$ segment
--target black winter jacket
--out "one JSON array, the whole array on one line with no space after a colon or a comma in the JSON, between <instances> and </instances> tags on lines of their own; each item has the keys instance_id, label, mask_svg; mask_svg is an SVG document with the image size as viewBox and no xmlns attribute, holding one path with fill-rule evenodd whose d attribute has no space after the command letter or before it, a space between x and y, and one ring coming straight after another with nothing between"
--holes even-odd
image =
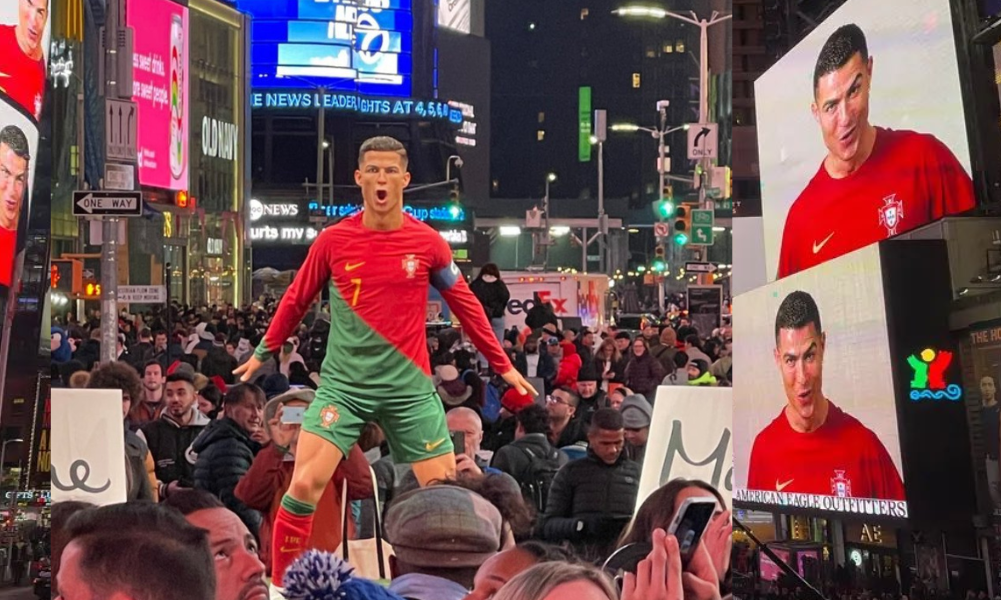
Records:
<instances>
[{"instance_id":1,"label":"black winter jacket","mask_svg":"<svg viewBox=\"0 0 1001 600\"><path fill-rule=\"evenodd\" d=\"M206 490L218 497L231 510L238 515L255 537L258 533L262 517L258 511L249 508L234 495L234 490L237 484L250 468L255 456L261 447L259 443L251 439L248 433L230 418L226 417L212 422L194 442L191 450L197 454L194 472L195 488Z\"/></svg>"},{"instance_id":2,"label":"black winter jacket","mask_svg":"<svg viewBox=\"0 0 1001 600\"><path fill-rule=\"evenodd\" d=\"M484 308L486 316L490 319L497 318L503 318L505 313L507 303L510 299L510 293L506 285L499 279L493 282L487 282L481 277L474 280L469 287Z\"/></svg>"},{"instance_id":3,"label":"black winter jacket","mask_svg":"<svg viewBox=\"0 0 1001 600\"><path fill-rule=\"evenodd\" d=\"M203 415L193 405L194 418L189 426L180 426L165 412L162 417L141 427L142 432L155 463L155 471L157 479L162 485L176 481L184 487L194 487L194 465L186 458L186 452L196 438L209 423L208 418Z\"/></svg>"},{"instance_id":4,"label":"black winter jacket","mask_svg":"<svg viewBox=\"0 0 1001 600\"><path fill-rule=\"evenodd\" d=\"M127 421L124 431L124 445L126 462L127 488L127 501L153 501L153 495L146 469L146 457L148 453L148 448L146 444L138 435L128 428Z\"/></svg>"},{"instance_id":5,"label":"black winter jacket","mask_svg":"<svg viewBox=\"0 0 1001 600\"><path fill-rule=\"evenodd\" d=\"M570 461L568 456L563 452L553 447L549 442L544 433L532 433L524 436L497 450L492 459L491 466L512 476L519 484L523 483L532 460L527 453L526 449L532 452L535 457L542 458L550 456L555 450L559 457L558 462L561 467Z\"/></svg>"},{"instance_id":6,"label":"black winter jacket","mask_svg":"<svg viewBox=\"0 0 1001 600\"><path fill-rule=\"evenodd\" d=\"M581 556L587 559L606 557L611 553L620 534L632 515L637 497L640 475L640 466L623 455L612 465L606 464L589 449L586 457L569 463L557 473L549 493L546 511L540 519L540 528L543 538L556 543L569 540Z\"/></svg>"},{"instance_id":7,"label":"black winter jacket","mask_svg":"<svg viewBox=\"0 0 1001 600\"><path fill-rule=\"evenodd\" d=\"M218 347L213 347L202 361L200 372L207 377L211 378L216 375L220 376L227 385L232 385L235 381L233 372L238 366L236 359L228 354L224 348Z\"/></svg>"},{"instance_id":8,"label":"black winter jacket","mask_svg":"<svg viewBox=\"0 0 1001 600\"><path fill-rule=\"evenodd\" d=\"M663 365L647 351L640 357L632 357L626 369L626 386L634 392L642 395L652 404L655 398L656 391L666 374Z\"/></svg>"}]
</instances>

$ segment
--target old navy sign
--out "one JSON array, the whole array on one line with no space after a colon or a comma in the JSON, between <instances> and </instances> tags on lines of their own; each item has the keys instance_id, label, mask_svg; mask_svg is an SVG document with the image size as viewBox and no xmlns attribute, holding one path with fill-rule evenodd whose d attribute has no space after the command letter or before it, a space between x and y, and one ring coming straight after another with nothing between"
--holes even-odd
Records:
<instances>
[{"instance_id":1,"label":"old navy sign","mask_svg":"<svg viewBox=\"0 0 1001 600\"><path fill-rule=\"evenodd\" d=\"M448 121L457 126L463 123L463 111L457 108L450 107L448 103L439 101L411 99L388 99L372 98L350 93L326 93L323 97L324 108L355 112L366 115L386 116ZM251 93L251 108L259 110L310 109L320 107L321 95L317 92L277 91L256 91Z\"/></svg>"},{"instance_id":2,"label":"old navy sign","mask_svg":"<svg viewBox=\"0 0 1001 600\"><path fill-rule=\"evenodd\" d=\"M238 147L239 131L237 125L221 121L205 116L202 121L202 152L205 157L216 157L230 161L236 160L238 156Z\"/></svg>"}]
</instances>

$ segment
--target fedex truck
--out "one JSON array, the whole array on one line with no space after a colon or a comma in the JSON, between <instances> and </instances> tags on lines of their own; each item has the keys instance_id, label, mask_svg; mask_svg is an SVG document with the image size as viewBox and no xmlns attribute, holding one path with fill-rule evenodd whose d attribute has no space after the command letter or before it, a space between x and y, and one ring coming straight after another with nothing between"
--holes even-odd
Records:
<instances>
[{"instance_id":1,"label":"fedex truck","mask_svg":"<svg viewBox=\"0 0 1001 600\"><path fill-rule=\"evenodd\" d=\"M505 315L505 326L508 330L513 326L524 329L526 315L536 302L548 300L552 305L558 319L579 317L582 325L599 330L607 324L606 304L609 287L609 278L604 275L529 272L519 271L504 271L501 275L511 294Z\"/></svg>"}]
</instances>

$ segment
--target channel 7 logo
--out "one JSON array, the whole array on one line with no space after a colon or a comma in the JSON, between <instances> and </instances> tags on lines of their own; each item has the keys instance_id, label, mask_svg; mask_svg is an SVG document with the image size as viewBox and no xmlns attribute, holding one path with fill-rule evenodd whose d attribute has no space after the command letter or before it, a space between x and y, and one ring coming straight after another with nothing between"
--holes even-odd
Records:
<instances>
[{"instance_id":1,"label":"channel 7 logo","mask_svg":"<svg viewBox=\"0 0 1001 600\"><path fill-rule=\"evenodd\" d=\"M959 385L946 383L945 374L953 359L953 353L946 351L936 351L930 348L922 351L918 356L912 355L906 360L913 371L913 378L910 383L910 399L915 402L924 399L958 401L962 395L962 390Z\"/></svg>"}]
</instances>

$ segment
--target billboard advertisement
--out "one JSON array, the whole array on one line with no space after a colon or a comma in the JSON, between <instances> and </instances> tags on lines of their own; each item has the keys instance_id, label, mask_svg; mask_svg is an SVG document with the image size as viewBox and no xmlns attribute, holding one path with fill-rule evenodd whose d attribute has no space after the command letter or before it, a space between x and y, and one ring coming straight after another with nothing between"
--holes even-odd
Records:
<instances>
[{"instance_id":1,"label":"billboard advertisement","mask_svg":"<svg viewBox=\"0 0 1001 600\"><path fill-rule=\"evenodd\" d=\"M27 226L31 195L34 185L34 175L38 157L38 146L39 136L36 123L21 106L8 97L0 95L0 285L8 289L12 283L17 254L24 241L20 234Z\"/></svg>"},{"instance_id":2,"label":"billboard advertisement","mask_svg":"<svg viewBox=\"0 0 1001 600\"><path fill-rule=\"evenodd\" d=\"M965 111L961 92L954 27L949 0L893 0L875 3L864 0L849 0L755 82L766 270L769 280L784 277L945 216L964 212L975 206ZM934 93L929 93L928 73L934 73Z\"/></svg>"},{"instance_id":3,"label":"billboard advertisement","mask_svg":"<svg viewBox=\"0 0 1001 600\"><path fill-rule=\"evenodd\" d=\"M396 97L411 95L413 36L413 19L410 0L290 0L284 3L267 0L237 0L238 9L253 16L251 61L252 65L252 86L256 88L326 88L330 91L351 91L365 94Z\"/></svg>"},{"instance_id":4,"label":"billboard advertisement","mask_svg":"<svg viewBox=\"0 0 1001 600\"><path fill-rule=\"evenodd\" d=\"M49 0L9 0L0 4L0 55L3 59L0 63L0 91L36 121L40 119L44 97L50 37Z\"/></svg>"},{"instance_id":5,"label":"billboard advertisement","mask_svg":"<svg viewBox=\"0 0 1001 600\"><path fill-rule=\"evenodd\" d=\"M138 108L138 163L140 184L173 190L188 190L188 173L189 157L188 134L189 130L188 9L170 0L128 0L127 24L134 29L133 76L133 100Z\"/></svg>"},{"instance_id":6,"label":"billboard advertisement","mask_svg":"<svg viewBox=\"0 0 1001 600\"><path fill-rule=\"evenodd\" d=\"M891 362L879 251L874 245L817 268L735 297L735 311L748 317L736 320L734 336L744 341L735 347L734 366L739 387L734 388L734 423L742 424L734 430L734 483L736 499L840 512L854 512L896 517L907 517L893 379L885 375Z\"/></svg>"}]
</instances>

